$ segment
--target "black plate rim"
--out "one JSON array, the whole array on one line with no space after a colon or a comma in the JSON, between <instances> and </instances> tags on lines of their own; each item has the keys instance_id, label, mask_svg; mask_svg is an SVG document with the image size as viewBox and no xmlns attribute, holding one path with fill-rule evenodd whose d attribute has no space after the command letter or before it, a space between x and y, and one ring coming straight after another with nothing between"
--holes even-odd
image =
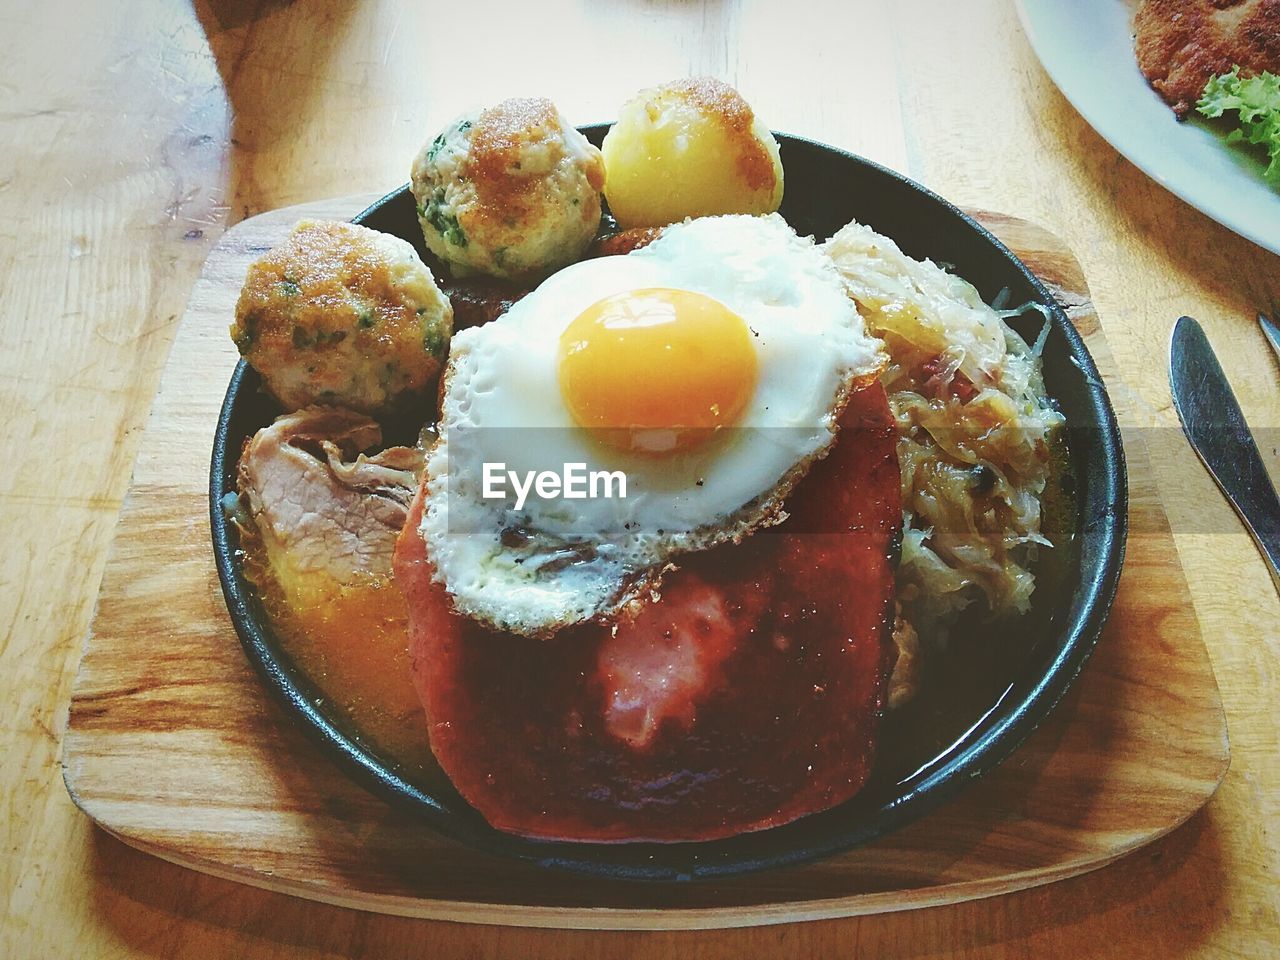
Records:
<instances>
[{"instance_id":1,"label":"black plate rim","mask_svg":"<svg viewBox=\"0 0 1280 960\"><path fill-rule=\"evenodd\" d=\"M998 251L1025 280L1052 314L1051 323L1065 337L1071 358L1089 383L1090 401L1100 429L1104 477L1102 521L1094 529L1101 545L1101 560L1082 582L1084 615L1062 632L1060 650L1028 693L954 760L942 764L862 821L809 842L758 855L736 855L723 849L740 841L764 837L786 827L714 841L694 841L670 844L598 844L528 839L495 831L477 817L461 817L427 792L401 777L334 723L317 704L315 690L292 666L254 612L254 599L243 583L237 567L231 524L222 507L235 400L249 371L243 359L236 365L220 411L210 465L210 518L216 565L228 612L246 655L270 691L310 737L329 753L346 773L389 803L418 815L428 828L483 852L589 877L665 883L719 878L803 863L862 845L926 814L999 765L1051 714L1087 662L1105 625L1117 588L1125 550L1128 516L1127 470L1118 424L1097 368L1081 337L1047 287L993 234L958 207L903 174L852 153L807 137L774 133L784 148L790 144L831 153L922 195ZM409 190L406 184L380 198L352 219L360 224ZM596 143L611 124L597 123L578 128ZM631 849L637 855L621 863L616 855Z\"/></svg>"}]
</instances>

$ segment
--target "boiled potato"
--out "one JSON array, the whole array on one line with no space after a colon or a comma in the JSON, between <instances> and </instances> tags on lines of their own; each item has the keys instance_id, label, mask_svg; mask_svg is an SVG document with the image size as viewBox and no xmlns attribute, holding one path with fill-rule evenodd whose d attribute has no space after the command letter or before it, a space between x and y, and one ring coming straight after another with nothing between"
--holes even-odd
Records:
<instances>
[{"instance_id":1,"label":"boiled potato","mask_svg":"<svg viewBox=\"0 0 1280 960\"><path fill-rule=\"evenodd\" d=\"M691 217L738 213L763 214L777 211L783 195L783 175L777 141L736 90L714 78L692 78L643 91L622 107L618 120L601 144L606 170L605 196L621 228L667 225Z\"/></svg>"}]
</instances>

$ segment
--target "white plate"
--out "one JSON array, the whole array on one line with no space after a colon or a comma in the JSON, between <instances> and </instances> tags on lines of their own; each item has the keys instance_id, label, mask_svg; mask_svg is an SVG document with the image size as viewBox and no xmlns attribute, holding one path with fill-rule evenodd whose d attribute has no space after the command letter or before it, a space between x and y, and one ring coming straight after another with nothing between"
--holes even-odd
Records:
<instances>
[{"instance_id":1,"label":"white plate","mask_svg":"<svg viewBox=\"0 0 1280 960\"><path fill-rule=\"evenodd\" d=\"M1280 254L1280 193L1261 178L1265 165L1251 152L1225 144L1220 136L1195 121L1177 122L1172 111L1150 87L1139 70L1133 48L1132 16L1137 4L1127 0L1015 0L1023 26L1046 71L1083 118L1120 153L1170 191L1226 227L1273 252Z\"/></svg>"}]
</instances>

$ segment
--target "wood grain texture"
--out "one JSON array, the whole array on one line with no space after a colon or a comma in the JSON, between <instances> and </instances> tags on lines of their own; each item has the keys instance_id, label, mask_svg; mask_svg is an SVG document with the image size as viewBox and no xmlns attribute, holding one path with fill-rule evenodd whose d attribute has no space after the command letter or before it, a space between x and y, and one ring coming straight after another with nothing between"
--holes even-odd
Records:
<instances>
[{"instance_id":1,"label":"wood grain texture","mask_svg":"<svg viewBox=\"0 0 1280 960\"><path fill-rule=\"evenodd\" d=\"M225 330L248 265L304 216L349 218L374 196L276 210L237 224L217 244L192 295L161 383L107 566L87 649L74 689L63 758L67 785L78 805L106 829L132 845L187 866L283 892L380 912L491 923L600 928L680 928L745 925L896 910L999 894L1091 870L1171 830L1207 801L1227 769L1228 747L1221 702L1142 446L1129 445L1134 537L1112 622L1075 692L1014 758L942 810L870 846L808 866L708 884L660 887L576 879L478 854L434 835L349 782L294 728L252 675L223 606L205 521L207 465L217 411L237 357ZM1077 262L1055 237L1022 220L984 213L985 221L1055 288L1107 374L1111 360Z\"/></svg>"},{"instance_id":2,"label":"wood grain texture","mask_svg":"<svg viewBox=\"0 0 1280 960\"><path fill-rule=\"evenodd\" d=\"M0 814L0 957L339 958L523 956L567 958L860 956L922 960L1005 960L1088 956L1271 960L1280 952L1280 767L1275 710L1280 695L1280 602L1250 540L1182 438L1167 392L1167 342L1175 318L1188 312L1204 324L1255 432L1280 429L1276 363L1252 319L1257 307L1280 294L1280 261L1197 213L1135 169L1095 134L1054 87L1025 41L1010 0L815 0L803 4L756 0L550 0L522 5L496 0L450 4L333 0L124 0L111 4L51 0L0 5L0 444L8 457L0 483ZM607 118L639 87L704 72L736 84L772 126L836 144L897 168L959 203L1020 214L1060 235L1083 263L1123 383L1111 382L1144 436L1227 712L1233 761L1218 794L1190 823L1105 869L1044 887L932 909L761 928L620 934L462 925L358 913L231 883L141 854L92 826L67 798L59 763L67 704L122 498L175 328L210 244L230 222L291 202L395 186L423 139L461 109L513 94L547 93L576 122ZM1280 445L1271 438L1262 455L1280 466ZM554 31L554 48L530 42Z\"/></svg>"}]
</instances>

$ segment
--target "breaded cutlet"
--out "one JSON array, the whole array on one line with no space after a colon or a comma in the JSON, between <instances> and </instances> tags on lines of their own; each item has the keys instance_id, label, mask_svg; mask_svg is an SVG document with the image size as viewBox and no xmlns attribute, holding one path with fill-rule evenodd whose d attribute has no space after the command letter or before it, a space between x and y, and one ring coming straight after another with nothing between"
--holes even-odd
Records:
<instances>
[{"instance_id":1,"label":"breaded cutlet","mask_svg":"<svg viewBox=\"0 0 1280 960\"><path fill-rule=\"evenodd\" d=\"M1280 74L1280 0L1143 0L1135 18L1135 42L1139 66L1155 90L1168 102L1180 118L1194 107L1210 77L1227 72L1237 63L1245 76L1266 70Z\"/></svg>"}]
</instances>

